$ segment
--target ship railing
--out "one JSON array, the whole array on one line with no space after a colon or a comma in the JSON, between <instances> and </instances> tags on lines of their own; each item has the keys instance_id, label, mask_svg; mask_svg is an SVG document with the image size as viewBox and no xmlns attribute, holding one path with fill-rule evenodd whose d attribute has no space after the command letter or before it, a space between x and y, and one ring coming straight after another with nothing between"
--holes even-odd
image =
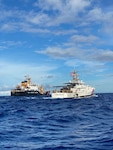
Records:
<instances>
[{"instance_id":1,"label":"ship railing","mask_svg":"<svg viewBox=\"0 0 113 150\"><path fill-rule=\"evenodd\" d=\"M25 90L20 89L22 90L15 89L11 91L14 92L21 92L19 91L24 92Z\"/></svg>"},{"instance_id":2,"label":"ship railing","mask_svg":"<svg viewBox=\"0 0 113 150\"><path fill-rule=\"evenodd\" d=\"M72 93L72 91L68 90L53 90L53 93L58 93L56 92L61 93Z\"/></svg>"}]
</instances>

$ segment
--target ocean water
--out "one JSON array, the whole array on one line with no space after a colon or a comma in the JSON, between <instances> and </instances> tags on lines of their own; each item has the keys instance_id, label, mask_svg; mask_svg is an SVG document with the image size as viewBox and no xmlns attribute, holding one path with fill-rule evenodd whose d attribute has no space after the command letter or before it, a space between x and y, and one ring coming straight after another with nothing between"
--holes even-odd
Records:
<instances>
[{"instance_id":1,"label":"ocean water","mask_svg":"<svg viewBox=\"0 0 113 150\"><path fill-rule=\"evenodd\" d=\"M46 98L44 99L36 97L12 97L8 96L0 97L0 150L4 150L8 149L15 150L113 150L113 94L98 94L98 97L95 97L83 99L56 99Z\"/></svg>"}]
</instances>

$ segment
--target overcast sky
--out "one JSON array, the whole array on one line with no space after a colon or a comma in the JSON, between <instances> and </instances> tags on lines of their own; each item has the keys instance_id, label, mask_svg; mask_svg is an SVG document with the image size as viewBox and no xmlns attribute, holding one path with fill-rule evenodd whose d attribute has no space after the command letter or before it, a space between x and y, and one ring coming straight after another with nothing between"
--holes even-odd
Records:
<instances>
[{"instance_id":1,"label":"overcast sky","mask_svg":"<svg viewBox=\"0 0 113 150\"><path fill-rule=\"evenodd\" d=\"M45 86L46 87L51 87L54 85L61 85L71 79L70 72L74 70L78 72L80 79L84 81L87 84L96 88L96 92L113 92L113 2L109 0L108 1L104 0L0 0L0 93L5 90L5 93L13 88L23 80L24 80L25 75L29 75L32 79L32 81Z\"/></svg>"}]
</instances>

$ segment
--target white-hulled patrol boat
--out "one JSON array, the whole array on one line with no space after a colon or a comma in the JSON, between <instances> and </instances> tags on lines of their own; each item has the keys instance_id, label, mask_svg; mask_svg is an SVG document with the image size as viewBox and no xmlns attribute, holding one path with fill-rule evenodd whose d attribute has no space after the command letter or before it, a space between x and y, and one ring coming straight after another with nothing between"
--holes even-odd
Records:
<instances>
[{"instance_id":1,"label":"white-hulled patrol boat","mask_svg":"<svg viewBox=\"0 0 113 150\"><path fill-rule=\"evenodd\" d=\"M26 80L22 81L20 85L18 85L12 90L11 91L11 96L50 96L50 91L45 91L43 87L44 86L39 86L36 84L32 84L31 82L31 78L30 77L26 77Z\"/></svg>"},{"instance_id":2,"label":"white-hulled patrol boat","mask_svg":"<svg viewBox=\"0 0 113 150\"><path fill-rule=\"evenodd\" d=\"M90 86L85 84L84 82L80 80L76 71L75 71L71 73L72 77L73 77L71 81L67 83L63 86L61 86L60 90L53 90L52 94L52 98L79 98L91 96L94 94L94 90L95 90L94 88Z\"/></svg>"}]
</instances>

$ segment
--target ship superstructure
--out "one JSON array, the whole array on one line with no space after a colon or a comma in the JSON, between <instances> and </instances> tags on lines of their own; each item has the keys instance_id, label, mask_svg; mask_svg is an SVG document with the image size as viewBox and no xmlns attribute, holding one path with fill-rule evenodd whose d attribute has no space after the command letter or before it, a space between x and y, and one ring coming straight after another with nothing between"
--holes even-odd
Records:
<instances>
[{"instance_id":1,"label":"ship superstructure","mask_svg":"<svg viewBox=\"0 0 113 150\"><path fill-rule=\"evenodd\" d=\"M76 71L75 71L71 73L72 77L73 77L71 81L67 83L66 82L64 86L60 86L62 87L58 90L54 90L52 93L52 98L78 98L85 97L93 95L95 89L94 88L90 86L85 84L84 82L80 80Z\"/></svg>"},{"instance_id":2,"label":"ship superstructure","mask_svg":"<svg viewBox=\"0 0 113 150\"><path fill-rule=\"evenodd\" d=\"M50 92L49 91L45 91L43 87L44 86L38 86L37 84L33 84L31 81L31 78L28 76L26 76L26 80L22 81L20 85L18 85L12 90L11 91L11 96L36 96L34 95L39 96L49 96L50 94Z\"/></svg>"}]
</instances>

